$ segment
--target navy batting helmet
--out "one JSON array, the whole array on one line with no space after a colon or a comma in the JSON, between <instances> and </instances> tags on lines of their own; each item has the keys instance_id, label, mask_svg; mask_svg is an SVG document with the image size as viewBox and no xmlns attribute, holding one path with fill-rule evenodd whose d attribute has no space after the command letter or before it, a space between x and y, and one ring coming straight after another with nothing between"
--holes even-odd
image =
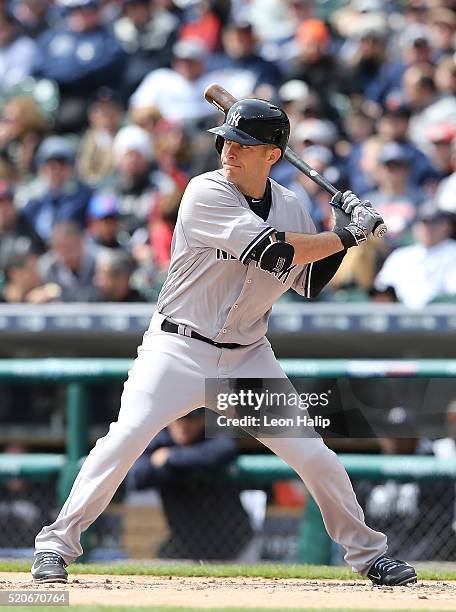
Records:
<instances>
[{"instance_id":1,"label":"navy batting helmet","mask_svg":"<svg viewBox=\"0 0 456 612\"><path fill-rule=\"evenodd\" d=\"M287 145L290 132L290 125L287 115L278 107L267 101L259 99L245 99L235 103L229 110L223 125L213 128L207 131L217 134L216 147L220 155L223 146L224 138L244 145L273 144L280 148L283 155Z\"/></svg>"}]
</instances>

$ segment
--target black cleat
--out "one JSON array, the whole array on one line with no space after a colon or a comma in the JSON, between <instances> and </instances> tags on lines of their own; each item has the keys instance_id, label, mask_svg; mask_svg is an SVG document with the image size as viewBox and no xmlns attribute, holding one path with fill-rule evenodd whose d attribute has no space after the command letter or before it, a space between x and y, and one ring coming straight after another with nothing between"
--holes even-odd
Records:
<instances>
[{"instance_id":1,"label":"black cleat","mask_svg":"<svg viewBox=\"0 0 456 612\"><path fill-rule=\"evenodd\" d=\"M373 563L368 572L367 576L375 585L392 586L408 585L406 584L416 583L417 579L416 571L412 566L405 562L400 560L395 560L386 556L382 556Z\"/></svg>"},{"instance_id":2,"label":"black cleat","mask_svg":"<svg viewBox=\"0 0 456 612\"><path fill-rule=\"evenodd\" d=\"M31 573L35 581L43 583L66 583L68 578L68 574L66 570L66 565L63 559L59 554L52 552L40 552L36 554L33 565L31 569Z\"/></svg>"}]
</instances>

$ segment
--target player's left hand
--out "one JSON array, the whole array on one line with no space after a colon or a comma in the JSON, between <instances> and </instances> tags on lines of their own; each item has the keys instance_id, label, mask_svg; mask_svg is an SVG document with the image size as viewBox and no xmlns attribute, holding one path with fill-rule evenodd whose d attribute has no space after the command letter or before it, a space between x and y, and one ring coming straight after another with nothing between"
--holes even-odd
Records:
<instances>
[{"instance_id":1,"label":"player's left hand","mask_svg":"<svg viewBox=\"0 0 456 612\"><path fill-rule=\"evenodd\" d=\"M348 214L351 214L354 209L355 208L360 205L367 207L372 207L370 200L365 200L361 201L351 190L347 190L341 195L336 194L337 199L334 203L338 206L342 208L342 210ZM333 198L330 202L333 203Z\"/></svg>"}]
</instances>

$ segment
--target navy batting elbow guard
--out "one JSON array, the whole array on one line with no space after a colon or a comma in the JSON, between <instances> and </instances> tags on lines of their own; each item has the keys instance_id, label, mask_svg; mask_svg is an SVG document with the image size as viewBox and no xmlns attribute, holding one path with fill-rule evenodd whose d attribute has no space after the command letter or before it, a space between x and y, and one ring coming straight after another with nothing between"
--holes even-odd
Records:
<instances>
[{"instance_id":1,"label":"navy batting elbow guard","mask_svg":"<svg viewBox=\"0 0 456 612\"><path fill-rule=\"evenodd\" d=\"M258 262L260 268L273 274L279 274L283 271L288 269L292 263L294 255L294 246L284 241L284 232L275 232L276 241L273 241L272 234L265 237L255 248L250 254L250 258Z\"/></svg>"}]
</instances>

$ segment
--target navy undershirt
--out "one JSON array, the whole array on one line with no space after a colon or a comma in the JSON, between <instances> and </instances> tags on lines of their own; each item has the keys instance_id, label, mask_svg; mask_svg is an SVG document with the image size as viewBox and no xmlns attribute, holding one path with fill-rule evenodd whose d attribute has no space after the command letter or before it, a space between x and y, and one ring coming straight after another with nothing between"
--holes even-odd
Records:
<instances>
[{"instance_id":1,"label":"navy undershirt","mask_svg":"<svg viewBox=\"0 0 456 612\"><path fill-rule=\"evenodd\" d=\"M244 195L249 206L252 211L261 218L266 221L269 215L270 210L272 202L271 185L269 179L267 181L265 192L261 199L256 199L246 195Z\"/></svg>"}]
</instances>

